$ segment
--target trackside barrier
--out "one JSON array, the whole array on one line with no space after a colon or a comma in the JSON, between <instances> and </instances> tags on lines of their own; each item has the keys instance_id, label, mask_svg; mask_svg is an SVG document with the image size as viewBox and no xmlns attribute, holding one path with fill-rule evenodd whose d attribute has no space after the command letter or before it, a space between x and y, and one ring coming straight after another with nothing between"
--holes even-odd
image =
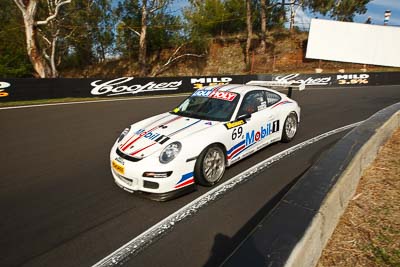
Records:
<instances>
[{"instance_id":1,"label":"trackside barrier","mask_svg":"<svg viewBox=\"0 0 400 267\"><path fill-rule=\"evenodd\" d=\"M347 134L313 165L288 192L279 203L261 222L255 229L224 262L223 266L283 266L287 267L310 266L316 266L323 249L333 232L348 203L354 194L363 172L375 158L379 149L400 125L400 102L378 112Z\"/></svg>"},{"instance_id":2,"label":"trackside barrier","mask_svg":"<svg viewBox=\"0 0 400 267\"><path fill-rule=\"evenodd\" d=\"M320 88L329 87L365 86L370 85L396 85L400 84L400 72L374 72L369 73L344 73L322 74L307 74L293 73L287 74L241 75L174 77L146 77L88 78L80 78L38 79L29 78L19 79L4 79L0 78L0 102L66 98L103 98L156 95L189 93L208 85L218 85L230 83L244 84L250 81L270 81L276 83L303 84L309 89L316 87Z\"/></svg>"}]
</instances>

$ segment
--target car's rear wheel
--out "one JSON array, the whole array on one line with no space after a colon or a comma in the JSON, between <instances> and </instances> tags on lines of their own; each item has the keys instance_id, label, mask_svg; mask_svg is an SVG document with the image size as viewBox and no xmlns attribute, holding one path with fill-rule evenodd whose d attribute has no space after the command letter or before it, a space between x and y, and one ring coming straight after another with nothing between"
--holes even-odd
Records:
<instances>
[{"instance_id":1,"label":"car's rear wheel","mask_svg":"<svg viewBox=\"0 0 400 267\"><path fill-rule=\"evenodd\" d=\"M225 155L223 150L220 146L216 145L211 145L202 151L197 160L195 166L195 178L197 183L201 185L207 186L211 186L219 182L223 175L225 171Z\"/></svg>"},{"instance_id":2,"label":"car's rear wheel","mask_svg":"<svg viewBox=\"0 0 400 267\"><path fill-rule=\"evenodd\" d=\"M293 139L297 132L298 125L298 121L297 116L295 113L290 113L286 119L284 125L282 133L282 142L289 142Z\"/></svg>"}]
</instances>

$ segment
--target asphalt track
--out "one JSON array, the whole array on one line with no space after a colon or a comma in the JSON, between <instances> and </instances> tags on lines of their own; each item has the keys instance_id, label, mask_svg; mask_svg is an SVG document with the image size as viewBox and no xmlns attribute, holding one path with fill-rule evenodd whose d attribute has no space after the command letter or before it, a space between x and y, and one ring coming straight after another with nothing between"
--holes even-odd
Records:
<instances>
[{"instance_id":1,"label":"asphalt track","mask_svg":"<svg viewBox=\"0 0 400 267\"><path fill-rule=\"evenodd\" d=\"M173 98L94 103L7 110L0 110L0 266L87 266L92 265L182 206L206 192L208 188L199 187L198 191L175 200L163 203L156 202L124 192L113 183L109 168L108 155L113 142L126 125L144 118L169 110L181 101L182 97ZM187 220L177 225L174 230L125 263L129 266L214 266L219 264L239 243L268 211L278 193L299 176L325 151L341 137L343 133L325 139L281 160L254 179L241 185ZM290 144L274 144L228 169L225 175L225 180L252 166L258 162L291 146L330 130L365 119L380 109L400 101L400 86L369 87L311 90L295 93L294 97L302 107L302 123L296 139Z\"/></svg>"}]
</instances>

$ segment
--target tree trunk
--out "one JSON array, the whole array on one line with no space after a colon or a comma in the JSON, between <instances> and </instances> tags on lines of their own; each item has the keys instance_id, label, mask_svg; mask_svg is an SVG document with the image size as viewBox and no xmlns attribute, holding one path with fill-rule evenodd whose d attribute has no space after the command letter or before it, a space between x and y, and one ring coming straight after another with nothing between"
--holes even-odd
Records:
<instances>
[{"instance_id":1,"label":"tree trunk","mask_svg":"<svg viewBox=\"0 0 400 267\"><path fill-rule=\"evenodd\" d=\"M26 12L23 14L23 18L25 27L26 42L27 48L27 53L35 71L36 71L40 78L46 78L51 76L51 70L49 66L44 58L40 52L37 42L37 29L36 29L34 17L36 13L37 7L37 1L29 1L29 2L26 8Z\"/></svg>"},{"instance_id":2,"label":"tree trunk","mask_svg":"<svg viewBox=\"0 0 400 267\"><path fill-rule=\"evenodd\" d=\"M52 78L56 78L60 75L59 74L57 70L55 61L56 53L56 45L58 40L58 36L55 36L52 41L51 50L50 62L51 68L51 76Z\"/></svg>"},{"instance_id":3,"label":"tree trunk","mask_svg":"<svg viewBox=\"0 0 400 267\"><path fill-rule=\"evenodd\" d=\"M139 59L140 75L145 77L148 73L147 60L146 61L147 55L146 56L147 50L146 44L147 26L147 0L143 0L142 3L141 14L142 12L141 25L141 31L139 41Z\"/></svg>"},{"instance_id":4,"label":"tree trunk","mask_svg":"<svg viewBox=\"0 0 400 267\"><path fill-rule=\"evenodd\" d=\"M52 41L44 36L40 36L48 43L51 53L50 57L44 49L39 46L38 35L38 26L44 26L57 17L60 7L71 2L71 0L65 0L61 2L56 2L56 6L52 6L48 1L49 15L46 20L40 21L35 20L37 13L38 0L13 0L22 13L25 29L27 54L32 64L34 69L40 78L58 77L55 61L57 40L59 31L54 35Z\"/></svg>"},{"instance_id":5,"label":"tree trunk","mask_svg":"<svg viewBox=\"0 0 400 267\"><path fill-rule=\"evenodd\" d=\"M246 14L247 20L246 18L247 28L247 32L246 51L246 63L248 69L250 66L250 53L252 34L252 28L251 9L251 0L246 0Z\"/></svg>"},{"instance_id":6,"label":"tree trunk","mask_svg":"<svg viewBox=\"0 0 400 267\"><path fill-rule=\"evenodd\" d=\"M266 51L266 14L266 0L262 0L260 1L261 9L261 49L262 53L265 53Z\"/></svg>"},{"instance_id":7,"label":"tree trunk","mask_svg":"<svg viewBox=\"0 0 400 267\"><path fill-rule=\"evenodd\" d=\"M290 5L290 24L289 28L291 33L293 32L294 28L294 24L295 14L296 16L295 8L294 3L295 5L295 0L291 0Z\"/></svg>"}]
</instances>

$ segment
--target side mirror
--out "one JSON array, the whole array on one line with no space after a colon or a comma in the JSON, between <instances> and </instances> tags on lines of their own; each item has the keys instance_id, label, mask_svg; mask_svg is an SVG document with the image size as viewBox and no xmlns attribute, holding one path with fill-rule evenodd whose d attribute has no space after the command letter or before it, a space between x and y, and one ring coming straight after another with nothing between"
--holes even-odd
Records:
<instances>
[{"instance_id":1,"label":"side mirror","mask_svg":"<svg viewBox=\"0 0 400 267\"><path fill-rule=\"evenodd\" d=\"M252 115L250 114L252 113L245 113L247 114L243 114L237 117L236 120L245 120L250 119Z\"/></svg>"}]
</instances>

